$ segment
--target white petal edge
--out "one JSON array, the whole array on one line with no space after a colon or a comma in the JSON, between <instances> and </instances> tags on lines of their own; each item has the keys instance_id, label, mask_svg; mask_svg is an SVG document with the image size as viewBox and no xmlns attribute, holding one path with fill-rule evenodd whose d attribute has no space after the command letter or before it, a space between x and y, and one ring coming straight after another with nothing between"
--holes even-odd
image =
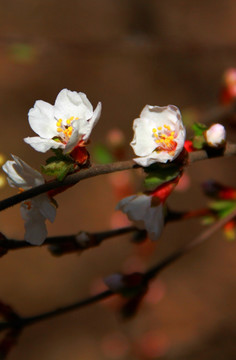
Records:
<instances>
[{"instance_id":1,"label":"white petal edge","mask_svg":"<svg viewBox=\"0 0 236 360\"><path fill-rule=\"evenodd\" d=\"M28 116L29 120L29 123L33 131L40 136L40 137L49 139L52 138L57 135L57 132L56 121L54 118L54 106L44 101L40 100L39 100L35 102L34 107L29 110Z\"/></svg>"},{"instance_id":2,"label":"white petal edge","mask_svg":"<svg viewBox=\"0 0 236 360\"><path fill-rule=\"evenodd\" d=\"M55 149L60 148L64 149L65 147L65 145L59 142L49 139L45 139L38 137L26 137L28 138L24 138L24 141L36 150L44 153L50 149Z\"/></svg>"}]
</instances>

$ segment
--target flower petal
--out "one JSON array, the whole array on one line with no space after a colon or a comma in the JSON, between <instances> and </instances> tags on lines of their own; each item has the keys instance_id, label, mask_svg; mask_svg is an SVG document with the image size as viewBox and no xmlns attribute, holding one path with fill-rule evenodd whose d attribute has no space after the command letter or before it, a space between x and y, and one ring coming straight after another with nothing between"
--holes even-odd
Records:
<instances>
[{"instance_id":1,"label":"flower petal","mask_svg":"<svg viewBox=\"0 0 236 360\"><path fill-rule=\"evenodd\" d=\"M137 227L143 229L145 228L144 219L148 209L151 205L151 197L146 195L133 195L123 199L117 204L116 209L121 211L127 214L127 215L130 220L135 222Z\"/></svg>"},{"instance_id":2,"label":"flower petal","mask_svg":"<svg viewBox=\"0 0 236 360\"><path fill-rule=\"evenodd\" d=\"M13 166L14 166L15 163L16 162L8 160L2 167L3 171L6 173L8 182L11 187L19 187L24 188L26 184L24 180L17 174Z\"/></svg>"},{"instance_id":3,"label":"flower petal","mask_svg":"<svg viewBox=\"0 0 236 360\"><path fill-rule=\"evenodd\" d=\"M24 235L25 241L26 241L33 245L40 245L43 243L47 236L47 229L45 223L45 218L36 207L29 210L25 204L22 204L20 209L22 218L25 220L25 237Z\"/></svg>"},{"instance_id":4,"label":"flower petal","mask_svg":"<svg viewBox=\"0 0 236 360\"><path fill-rule=\"evenodd\" d=\"M28 115L29 119L29 123L34 132L36 132L40 137L48 139L52 138L57 135L56 121L54 118L54 106L44 101L40 100L39 100L35 102L34 107L30 109Z\"/></svg>"},{"instance_id":5,"label":"flower petal","mask_svg":"<svg viewBox=\"0 0 236 360\"><path fill-rule=\"evenodd\" d=\"M28 138L24 138L24 141L31 146L36 150L43 153L47 151L52 148L55 149L59 148L63 148L66 146L60 142L55 141L51 139L44 139L40 137L26 137Z\"/></svg>"},{"instance_id":6,"label":"flower petal","mask_svg":"<svg viewBox=\"0 0 236 360\"><path fill-rule=\"evenodd\" d=\"M73 148L77 145L81 138L81 137L77 128L75 127L72 133L72 134L64 148L63 152L64 154L68 153L73 150ZM78 127L78 123L76 120L75 122L75 126L77 125ZM73 124L72 125L74 128Z\"/></svg>"},{"instance_id":7,"label":"flower petal","mask_svg":"<svg viewBox=\"0 0 236 360\"><path fill-rule=\"evenodd\" d=\"M164 224L163 206L161 203L157 206L152 206L151 201L153 196L143 195L136 195L130 196L121 200L117 205L116 209L120 210L127 214L128 218L135 223L136 226L140 229L146 229L148 233L149 238L152 240L157 240L161 234Z\"/></svg>"},{"instance_id":8,"label":"flower petal","mask_svg":"<svg viewBox=\"0 0 236 360\"><path fill-rule=\"evenodd\" d=\"M132 147L136 155L141 156L145 156L151 154L155 149L157 145L156 144L153 138L153 133L152 129L156 127L156 125L153 119L143 118L138 118L134 120L133 127L134 133L134 137L131 143L130 144Z\"/></svg>"},{"instance_id":9,"label":"flower petal","mask_svg":"<svg viewBox=\"0 0 236 360\"><path fill-rule=\"evenodd\" d=\"M149 208L147 216L145 218L145 226L149 236L150 240L154 241L158 239L160 236L162 232L164 226L164 222L163 207L161 203L160 205L156 206L152 206Z\"/></svg>"},{"instance_id":10,"label":"flower petal","mask_svg":"<svg viewBox=\"0 0 236 360\"><path fill-rule=\"evenodd\" d=\"M80 134L84 135L83 136L83 140L86 141L87 141L91 134L92 130L98 121L101 115L102 106L101 102L99 102L92 115L91 119L87 120L86 123L84 121L81 125L80 130Z\"/></svg>"},{"instance_id":11,"label":"flower petal","mask_svg":"<svg viewBox=\"0 0 236 360\"><path fill-rule=\"evenodd\" d=\"M21 188L26 189L37 186L44 183L44 179L43 177L39 172L32 168L22 160L18 157L14 155L12 155L12 156L14 160L12 161L7 161L2 167L5 173L7 174L8 178L9 185L13 187L17 187Z\"/></svg>"},{"instance_id":12,"label":"flower petal","mask_svg":"<svg viewBox=\"0 0 236 360\"><path fill-rule=\"evenodd\" d=\"M13 155L12 154L13 160L14 158L15 163L13 166L14 169L19 176L24 180L28 187L34 187L42 184L45 182L43 177L41 173L34 169L17 156Z\"/></svg>"},{"instance_id":13,"label":"flower petal","mask_svg":"<svg viewBox=\"0 0 236 360\"><path fill-rule=\"evenodd\" d=\"M71 91L67 89L62 89L58 95L55 102L55 112L54 114L57 119L61 118L65 121L73 116L73 117L87 120L91 118L93 113L93 109L91 104L84 93L79 93L75 91Z\"/></svg>"},{"instance_id":14,"label":"flower petal","mask_svg":"<svg viewBox=\"0 0 236 360\"><path fill-rule=\"evenodd\" d=\"M47 195L43 194L35 198L34 201L36 202L36 206L38 207L41 214L52 223L54 222L56 215L56 207L51 203L49 198Z\"/></svg>"}]
</instances>

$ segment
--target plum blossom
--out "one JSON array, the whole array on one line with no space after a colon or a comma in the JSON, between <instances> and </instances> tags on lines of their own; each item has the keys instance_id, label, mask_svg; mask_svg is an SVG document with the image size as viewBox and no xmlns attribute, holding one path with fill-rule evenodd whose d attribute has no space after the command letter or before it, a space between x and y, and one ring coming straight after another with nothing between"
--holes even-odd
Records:
<instances>
[{"instance_id":1,"label":"plum blossom","mask_svg":"<svg viewBox=\"0 0 236 360\"><path fill-rule=\"evenodd\" d=\"M133 124L134 138L130 144L135 152L139 157L134 159L136 163L144 167L146 167L156 162L166 163L168 161L172 161L179 155L183 148L185 139L186 132L182 122L180 110L176 106L170 105L162 107L146 105L142 111L139 118L135 119Z\"/></svg>"},{"instance_id":2,"label":"plum blossom","mask_svg":"<svg viewBox=\"0 0 236 360\"><path fill-rule=\"evenodd\" d=\"M135 226L140 229L146 229L149 237L152 240L157 240L161 234L162 230L164 226L164 219L163 206L162 202L158 201L158 198L150 195L141 194L139 195L134 195L127 197L123 199L117 204L116 209L120 210L126 214L130 220L134 222Z\"/></svg>"},{"instance_id":3,"label":"plum blossom","mask_svg":"<svg viewBox=\"0 0 236 360\"><path fill-rule=\"evenodd\" d=\"M85 94L81 92L71 91L67 89L64 89L59 92L54 105L53 105L41 100L36 101L33 108L30 109L28 114L30 127L40 136L24 138L24 141L30 145L36 150L40 152L45 152L51 149L62 149L64 154L72 151L78 144L82 146L87 142L93 128L99 119L101 114L101 103L99 102L95 110L93 112L93 107Z\"/></svg>"},{"instance_id":4,"label":"plum blossom","mask_svg":"<svg viewBox=\"0 0 236 360\"><path fill-rule=\"evenodd\" d=\"M205 133L205 137L208 145L212 147L219 147L225 144L226 136L226 132L224 126L218 123L216 123L209 127L209 128Z\"/></svg>"},{"instance_id":5,"label":"plum blossom","mask_svg":"<svg viewBox=\"0 0 236 360\"><path fill-rule=\"evenodd\" d=\"M25 240L33 245L41 245L47 236L47 229L45 224L46 218L51 222L55 221L56 209L47 194L41 194L29 200L27 200L21 203L20 211L22 217L25 222ZM39 172L32 168L17 156L12 155L13 161L7 161L2 167L7 176L7 179L10 186L18 188L20 192L21 192L45 183L43 176Z\"/></svg>"}]
</instances>

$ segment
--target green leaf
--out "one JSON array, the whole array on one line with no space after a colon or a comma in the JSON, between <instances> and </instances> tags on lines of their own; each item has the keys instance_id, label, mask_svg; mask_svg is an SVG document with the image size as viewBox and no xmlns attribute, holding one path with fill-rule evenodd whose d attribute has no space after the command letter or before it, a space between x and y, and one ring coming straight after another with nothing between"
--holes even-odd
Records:
<instances>
[{"instance_id":1,"label":"green leaf","mask_svg":"<svg viewBox=\"0 0 236 360\"><path fill-rule=\"evenodd\" d=\"M110 152L107 148L107 147L101 144L98 144L94 146L93 151L93 156L95 160L96 163L105 164L109 163L114 161L114 160L111 153Z\"/></svg>"},{"instance_id":2,"label":"green leaf","mask_svg":"<svg viewBox=\"0 0 236 360\"><path fill-rule=\"evenodd\" d=\"M63 161L53 161L55 162L51 162L44 166L41 166L41 169L42 173L43 173L50 176L54 176L60 181L62 181L69 172L73 172L74 168L74 165L70 163Z\"/></svg>"},{"instance_id":3,"label":"green leaf","mask_svg":"<svg viewBox=\"0 0 236 360\"><path fill-rule=\"evenodd\" d=\"M150 171L146 177L144 181L144 185L147 190L151 191L155 189L166 182L167 182L175 178L179 175L180 171L178 167L176 166L173 166L169 167L159 167L159 169L154 171Z\"/></svg>"},{"instance_id":4,"label":"green leaf","mask_svg":"<svg viewBox=\"0 0 236 360\"><path fill-rule=\"evenodd\" d=\"M221 218L225 217L231 213L235 208L236 210L236 202L231 200L220 200L212 202L211 202L209 206L210 208L211 209L218 213L218 214Z\"/></svg>"},{"instance_id":5,"label":"green leaf","mask_svg":"<svg viewBox=\"0 0 236 360\"><path fill-rule=\"evenodd\" d=\"M196 136L200 136L203 135L204 131L207 130L207 126L206 125L201 123L195 122L192 126L192 130L194 131L194 135Z\"/></svg>"},{"instance_id":6,"label":"green leaf","mask_svg":"<svg viewBox=\"0 0 236 360\"><path fill-rule=\"evenodd\" d=\"M193 147L196 149L202 149L204 146L206 142L206 141L203 135L197 135L199 136L194 136L193 141Z\"/></svg>"}]
</instances>

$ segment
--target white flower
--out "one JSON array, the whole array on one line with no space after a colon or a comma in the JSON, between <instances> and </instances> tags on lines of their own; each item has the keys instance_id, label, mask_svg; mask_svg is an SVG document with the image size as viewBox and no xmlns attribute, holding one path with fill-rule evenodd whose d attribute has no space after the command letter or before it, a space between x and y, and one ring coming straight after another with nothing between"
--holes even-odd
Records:
<instances>
[{"instance_id":1,"label":"white flower","mask_svg":"<svg viewBox=\"0 0 236 360\"><path fill-rule=\"evenodd\" d=\"M205 133L205 137L207 142L209 146L214 147L218 147L222 146L225 142L226 138L226 132L224 126L218 123L217 124L213 124Z\"/></svg>"},{"instance_id":2,"label":"white flower","mask_svg":"<svg viewBox=\"0 0 236 360\"><path fill-rule=\"evenodd\" d=\"M46 194L41 194L29 200L22 202L20 210L21 211L21 215L25 222L25 240L33 245L41 245L47 236L47 231L45 223L47 218L52 223L55 219L56 213L56 209ZM21 191L27 190L34 187L42 184L45 182L43 176L37 171L32 168L17 156L12 155L13 161L7 161L2 167L7 176L8 183L12 187L17 187Z\"/></svg>"},{"instance_id":3,"label":"white flower","mask_svg":"<svg viewBox=\"0 0 236 360\"><path fill-rule=\"evenodd\" d=\"M85 94L81 92L71 91L67 89L62 89L57 97L54 106L41 100L36 101L34 107L29 110L29 123L31 127L40 137L28 137L24 139L26 143L30 144L34 149L41 152L45 152L52 148L53 149L61 148L64 153L68 153L80 142L87 142L93 128L99 119L101 112L101 103L99 102L95 110L93 112L93 107Z\"/></svg>"},{"instance_id":4,"label":"white flower","mask_svg":"<svg viewBox=\"0 0 236 360\"><path fill-rule=\"evenodd\" d=\"M143 195L134 195L127 197L123 199L117 204L116 209L120 210L126 214L130 220L134 222L138 229L146 229L149 237L152 240L157 240L161 234L164 224L164 220L163 207L162 203L155 204L156 198L150 195L141 194Z\"/></svg>"},{"instance_id":5,"label":"white flower","mask_svg":"<svg viewBox=\"0 0 236 360\"><path fill-rule=\"evenodd\" d=\"M180 111L176 106L170 105L163 107L146 105L142 111L139 118L135 119L133 125L134 137L131 143L130 143L135 153L140 157L133 160L138 164L145 167L157 162L165 163L173 160L179 155L183 148L185 139L186 132L182 122Z\"/></svg>"}]
</instances>

